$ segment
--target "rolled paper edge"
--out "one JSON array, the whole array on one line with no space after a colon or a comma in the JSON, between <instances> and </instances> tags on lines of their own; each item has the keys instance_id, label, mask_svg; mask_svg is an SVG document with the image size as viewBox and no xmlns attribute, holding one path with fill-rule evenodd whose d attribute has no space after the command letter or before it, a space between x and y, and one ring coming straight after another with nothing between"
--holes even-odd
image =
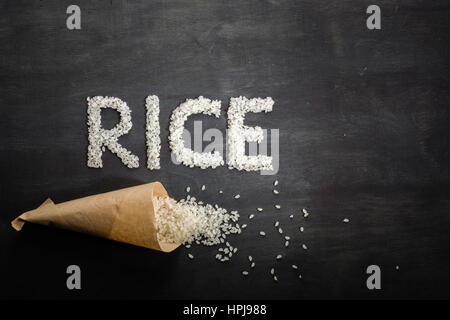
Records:
<instances>
[{"instance_id":1,"label":"rolled paper edge","mask_svg":"<svg viewBox=\"0 0 450 320\"><path fill-rule=\"evenodd\" d=\"M25 223L25 219L24 221L20 216L11 221L11 223L12 227L17 231L21 231L22 228Z\"/></svg>"},{"instance_id":2,"label":"rolled paper edge","mask_svg":"<svg viewBox=\"0 0 450 320\"><path fill-rule=\"evenodd\" d=\"M40 206L33 210L28 211L15 218L15 219L11 221L11 226L17 231L21 231L23 227L23 226L27 221L28 216L34 213L40 208L47 205L55 205L53 201L49 198L47 198Z\"/></svg>"},{"instance_id":3,"label":"rolled paper edge","mask_svg":"<svg viewBox=\"0 0 450 320\"><path fill-rule=\"evenodd\" d=\"M181 245L182 244L167 243L163 243L158 241L161 251L168 253L173 251Z\"/></svg>"}]
</instances>

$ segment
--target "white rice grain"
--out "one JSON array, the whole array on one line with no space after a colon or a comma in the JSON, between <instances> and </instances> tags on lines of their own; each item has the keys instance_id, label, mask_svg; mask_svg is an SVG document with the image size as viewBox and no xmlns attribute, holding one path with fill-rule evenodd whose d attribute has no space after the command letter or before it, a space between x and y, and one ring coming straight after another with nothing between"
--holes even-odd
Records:
<instances>
[{"instance_id":1,"label":"white rice grain","mask_svg":"<svg viewBox=\"0 0 450 320\"><path fill-rule=\"evenodd\" d=\"M305 209L307 208L303 208L302 210L303 214L303 217L306 218L309 216L309 212Z\"/></svg>"}]
</instances>

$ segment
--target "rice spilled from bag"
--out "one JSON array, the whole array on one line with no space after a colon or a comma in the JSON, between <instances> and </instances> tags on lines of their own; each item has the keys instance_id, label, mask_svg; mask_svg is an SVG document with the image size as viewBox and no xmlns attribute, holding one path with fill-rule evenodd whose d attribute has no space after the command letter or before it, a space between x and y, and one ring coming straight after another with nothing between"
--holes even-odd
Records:
<instances>
[{"instance_id":1,"label":"rice spilled from bag","mask_svg":"<svg viewBox=\"0 0 450 320\"><path fill-rule=\"evenodd\" d=\"M201 205L195 201L196 199L190 196L177 202L177 201L171 198L154 198L155 214L158 241L162 242L171 243L189 244L193 242L199 243L208 246L224 243L228 235L241 233L241 229L238 223L239 215L237 211L226 212L227 210L216 205L213 206L209 204Z\"/></svg>"}]
</instances>

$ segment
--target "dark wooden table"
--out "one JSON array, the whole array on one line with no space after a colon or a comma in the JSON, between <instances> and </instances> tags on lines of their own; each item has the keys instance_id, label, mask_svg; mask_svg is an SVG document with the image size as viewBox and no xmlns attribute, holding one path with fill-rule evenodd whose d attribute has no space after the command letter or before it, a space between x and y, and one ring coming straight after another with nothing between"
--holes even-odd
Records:
<instances>
[{"instance_id":1,"label":"dark wooden table","mask_svg":"<svg viewBox=\"0 0 450 320\"><path fill-rule=\"evenodd\" d=\"M376 1L381 8L382 30L367 30L366 23L368 1L108 1L80 1L82 30L67 30L66 23L68 2L46 1L3 1L0 5L0 132L1 212L0 247L0 298L237 298L295 299L304 298L450 298L449 103L450 8L447 1ZM217 263L214 248L194 247L195 260L188 260L186 248L167 254L80 234L28 224L19 234L9 226L12 218L37 206L49 196L57 202L157 180L161 181L173 198L182 198L187 184L200 199L241 211L243 224L256 207L264 207L241 236L229 239L240 250L230 263ZM225 166L212 171L172 164L167 140L169 116L182 101L202 95L222 100L223 112L219 119L202 116L191 117L186 127L192 130L194 120L203 120L203 128L214 127L225 133L227 107L230 96L273 97L275 103L273 113L248 115L247 124L280 129L280 167L276 177L230 170ZM98 95L116 96L126 101L132 110L133 130L119 141L141 159L139 169L127 169L115 155L104 153L104 169L87 168L87 97ZM156 93L161 101L162 170L150 171L145 168L145 96ZM82 291L71 291L66 288L66 266L78 264L82 271ZM373 264L381 267L381 290L366 289L366 267ZM278 219L293 240L286 250L272 223ZM248 267L247 255L253 255L257 267L244 279L240 272ZM105 127L113 127L118 116L111 112L104 112ZM309 207L310 216L306 221L297 214L302 207ZM273 180L279 179L280 196L271 194ZM304 279L298 280L290 264L298 264ZM275 265L279 280L275 284L268 271ZM281 262L273 259L278 252L286 255ZM272 207L276 200L283 207L279 212ZM266 230L267 238L259 237L259 230ZM234 193L242 194L238 201L231 198ZM204 183L208 190L199 191ZM309 250L300 249L303 242Z\"/></svg>"}]
</instances>

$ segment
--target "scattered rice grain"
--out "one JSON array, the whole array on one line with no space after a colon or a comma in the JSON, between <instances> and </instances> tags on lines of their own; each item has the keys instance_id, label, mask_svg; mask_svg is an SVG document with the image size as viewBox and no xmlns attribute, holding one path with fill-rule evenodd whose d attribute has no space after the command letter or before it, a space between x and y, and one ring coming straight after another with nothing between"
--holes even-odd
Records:
<instances>
[{"instance_id":1,"label":"scattered rice grain","mask_svg":"<svg viewBox=\"0 0 450 320\"><path fill-rule=\"evenodd\" d=\"M307 208L303 208L302 210L303 214L303 217L306 218L309 216L309 212L305 209Z\"/></svg>"}]
</instances>

